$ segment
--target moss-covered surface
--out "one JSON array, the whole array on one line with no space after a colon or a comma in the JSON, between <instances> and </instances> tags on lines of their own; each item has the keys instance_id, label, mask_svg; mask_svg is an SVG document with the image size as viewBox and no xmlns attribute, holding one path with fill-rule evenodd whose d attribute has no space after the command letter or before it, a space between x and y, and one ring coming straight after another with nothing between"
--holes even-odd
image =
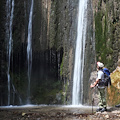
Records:
<instances>
[{"instance_id":1,"label":"moss-covered surface","mask_svg":"<svg viewBox=\"0 0 120 120\"><path fill-rule=\"evenodd\" d=\"M101 1L98 2L98 8L94 15L95 19L95 34L96 50L96 54L97 60L102 61L111 71L115 69L115 63L117 62L119 54L118 54L120 50L118 46L120 45L119 37L118 33L120 29L119 30L120 23L118 22L119 20L118 14L120 11L118 10L118 6L115 6L120 3L116 1L107 1L105 2L101 0Z\"/></svg>"},{"instance_id":2,"label":"moss-covered surface","mask_svg":"<svg viewBox=\"0 0 120 120\"><path fill-rule=\"evenodd\" d=\"M62 104L62 99L61 101L62 97L62 91L61 93L62 89L62 85L60 81L54 82L52 83L54 84L51 84L51 80L50 82L42 85L38 87L36 87L36 91L31 92L33 93L32 99L31 97L33 103L40 104Z\"/></svg>"}]
</instances>

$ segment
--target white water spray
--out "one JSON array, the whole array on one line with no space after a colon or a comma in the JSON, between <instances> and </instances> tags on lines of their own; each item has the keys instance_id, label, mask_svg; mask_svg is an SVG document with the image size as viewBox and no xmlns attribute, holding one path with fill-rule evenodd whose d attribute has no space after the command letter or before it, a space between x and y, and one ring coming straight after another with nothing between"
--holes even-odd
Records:
<instances>
[{"instance_id":1,"label":"white water spray","mask_svg":"<svg viewBox=\"0 0 120 120\"><path fill-rule=\"evenodd\" d=\"M30 104L30 82L31 76L32 62L32 25L33 11L33 6L34 2L35 1L31 0L31 5L29 17L28 30L28 40L27 49L27 53L28 67L28 91L27 95L28 93L27 99L27 103Z\"/></svg>"},{"instance_id":2,"label":"white water spray","mask_svg":"<svg viewBox=\"0 0 120 120\"><path fill-rule=\"evenodd\" d=\"M12 34L13 19L14 7L14 0L7 0L6 3L6 12L7 16L6 21L6 34L7 48L7 61L8 65L7 63L8 70L7 70L8 84L8 105L10 105L10 96L11 98L10 93L10 88L11 90L10 85L10 68L11 54L13 45Z\"/></svg>"},{"instance_id":3,"label":"white water spray","mask_svg":"<svg viewBox=\"0 0 120 120\"><path fill-rule=\"evenodd\" d=\"M83 77L84 61L84 54L85 48L86 34L87 18L87 0L79 0L79 4L78 19L77 37L76 44L75 58L74 69L73 82L73 86L72 101L72 105L77 105L82 104L83 96Z\"/></svg>"}]
</instances>

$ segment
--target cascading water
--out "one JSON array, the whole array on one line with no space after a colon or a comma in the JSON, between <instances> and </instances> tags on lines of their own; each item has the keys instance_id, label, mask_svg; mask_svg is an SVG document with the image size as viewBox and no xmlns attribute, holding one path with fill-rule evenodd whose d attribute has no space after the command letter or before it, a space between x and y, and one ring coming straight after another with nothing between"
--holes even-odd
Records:
<instances>
[{"instance_id":1,"label":"cascading water","mask_svg":"<svg viewBox=\"0 0 120 120\"><path fill-rule=\"evenodd\" d=\"M76 44L75 59L74 69L73 82L73 86L72 101L72 105L77 105L82 104L83 94L83 77L84 61L84 54L85 48L86 34L87 18L87 0L79 0L79 4L78 19L77 37Z\"/></svg>"},{"instance_id":2,"label":"cascading water","mask_svg":"<svg viewBox=\"0 0 120 120\"><path fill-rule=\"evenodd\" d=\"M7 72L8 82L8 105L10 105L10 100L11 94L10 96L11 91L10 93L11 87L10 89L11 84L10 86L11 83L10 80L11 82L10 78L11 80L10 75L10 68L11 54L13 45L12 34L13 19L14 7L14 0L7 0L6 3L6 12L7 16L6 21L6 34L7 48L7 61L8 65L7 63L8 68Z\"/></svg>"},{"instance_id":3,"label":"cascading water","mask_svg":"<svg viewBox=\"0 0 120 120\"><path fill-rule=\"evenodd\" d=\"M31 0L31 5L29 17L28 30L28 39L27 43L28 41L27 48L27 53L28 67L28 85L27 98L27 102L29 105L30 101L30 83L31 75L32 61L32 24L33 10L33 6L34 2L35 1Z\"/></svg>"}]
</instances>

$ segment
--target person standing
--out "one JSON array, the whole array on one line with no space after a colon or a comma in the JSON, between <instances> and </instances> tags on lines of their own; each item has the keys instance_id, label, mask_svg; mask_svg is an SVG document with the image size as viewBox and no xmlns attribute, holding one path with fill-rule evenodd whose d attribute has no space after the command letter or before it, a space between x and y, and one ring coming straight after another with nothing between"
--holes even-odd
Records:
<instances>
[{"instance_id":1,"label":"person standing","mask_svg":"<svg viewBox=\"0 0 120 120\"><path fill-rule=\"evenodd\" d=\"M92 83L90 86L90 88L95 88L93 87L97 86L99 93L99 105L98 103L99 107L96 111L96 112L100 112L98 111L102 112L107 111L106 98L106 94L105 96L106 91L105 93L106 88L102 81L104 81L104 75L103 70L104 64L100 62L97 62L97 72L98 72L96 80L93 85Z\"/></svg>"}]
</instances>

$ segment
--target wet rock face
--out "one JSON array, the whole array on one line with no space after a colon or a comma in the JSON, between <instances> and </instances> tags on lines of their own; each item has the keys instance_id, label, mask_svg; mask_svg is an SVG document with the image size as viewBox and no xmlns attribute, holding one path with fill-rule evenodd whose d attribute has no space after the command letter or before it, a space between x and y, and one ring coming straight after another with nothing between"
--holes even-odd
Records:
<instances>
[{"instance_id":1,"label":"wet rock face","mask_svg":"<svg viewBox=\"0 0 120 120\"><path fill-rule=\"evenodd\" d=\"M6 78L7 80L6 69L6 65L7 67L6 62L6 55L5 57L6 53L5 41L4 37L5 39L5 19L6 15L5 17L6 10L5 9L6 5L5 7L6 1L0 1L0 84L1 82L0 87L0 98L2 98L3 98L4 95L4 99L5 100L2 100L0 99L0 103L2 101L3 101L4 106L5 105L7 101L6 98L7 100L7 93L6 95L7 91L7 86L6 85L7 83Z\"/></svg>"},{"instance_id":2,"label":"wet rock face","mask_svg":"<svg viewBox=\"0 0 120 120\"><path fill-rule=\"evenodd\" d=\"M51 1L51 9L49 23L49 43L48 43L50 48L53 47L57 48L58 51L61 47L61 45L63 49L63 53L62 62L60 66L60 79L61 79L63 83L64 81L63 94L64 92L63 96L64 96L63 100L65 104L71 104L72 92L72 76L73 72L74 56L76 40L77 26L77 16L78 4L78 0L65 0L60 1Z\"/></svg>"},{"instance_id":3,"label":"wet rock face","mask_svg":"<svg viewBox=\"0 0 120 120\"><path fill-rule=\"evenodd\" d=\"M91 72L94 71L96 66L94 65L96 65L95 62L95 41L93 27L93 14L92 5L92 1L90 0L88 0L87 11L87 27L86 38L85 53L84 65L83 80L83 92L84 90L83 94L84 94L83 100L83 104L88 104L90 103L89 99L90 100L89 92L87 91L90 91L90 86L89 88L90 80L89 82Z\"/></svg>"},{"instance_id":4,"label":"wet rock face","mask_svg":"<svg viewBox=\"0 0 120 120\"><path fill-rule=\"evenodd\" d=\"M72 88L72 82L74 62L74 57L76 41L77 31L77 20L78 4L79 0L63 0L59 1L53 0L34 0L34 5L32 29L32 66L31 83L30 90L31 88L31 93L30 97L31 103L41 104L45 103L46 104L71 104ZM12 79L11 85L14 84L15 89L11 86L11 95L15 94L15 101L14 103L11 97L11 105L12 104L21 104L17 102L22 100L22 104L26 104L26 98L28 83L28 78L27 73L28 75L27 53L28 24L30 9L30 1L22 0L16 0L15 3L13 22L13 31L12 29L13 35L12 34L13 42L13 48L11 56L10 74ZM84 82L84 98L83 103L88 102L88 94L89 89L86 89L86 84L88 86L88 81L91 71L94 67L93 65L95 60L94 59L94 40L92 39L93 35L92 27L92 10L91 1L89 1L88 6L88 14L87 16L89 20L87 24L88 25L87 29L85 57ZM0 94L2 99L0 103L3 103L4 99L7 98L7 78L6 73L7 69L6 52L5 30L1 28L5 28L4 23L4 18L0 16L0 23L2 27L0 28L3 32L1 39L4 45L0 44L0 57L0 61L2 77L1 82L4 87L0 87L1 91L5 91L5 95ZM5 6L5 2L0 2L3 7L0 8L3 12L2 15L6 15ZM7 99L4 103L7 104Z\"/></svg>"},{"instance_id":5,"label":"wet rock face","mask_svg":"<svg viewBox=\"0 0 120 120\"><path fill-rule=\"evenodd\" d=\"M72 84L71 80L73 71L73 57L74 53L76 36L77 24L77 18L78 0L68 0L62 1L46 0L48 1L40 0L34 0L33 22L32 47L32 63L31 86L31 93L30 98L32 103L36 103L41 104L43 103L48 104L58 104L56 103L62 104L71 100L71 92ZM15 102L10 104L19 104L18 96L22 101L22 105L26 103L26 97L28 84L27 67L27 45L28 29L28 25L30 9L30 1L22 0L20 1L16 0L15 2L13 22L13 31L12 29L13 35L12 34L13 42L13 48L11 56L10 74L12 79L11 85L14 84L15 90L11 87L11 97L15 93ZM1 70L2 77L1 82L4 87L0 87L1 91L5 91L5 95L1 94L1 103L3 106L3 102L7 95L7 78L6 74L7 68L6 54L5 27L5 22L3 17L1 16L0 21L1 26L0 31L4 31L0 39L2 40L3 44L0 44L0 55L2 59L0 60ZM5 6L6 2L0 2L3 7L0 8L2 15L6 15ZM6 99L5 104L7 104L7 99ZM14 98L11 98L11 102L12 100Z\"/></svg>"},{"instance_id":6,"label":"wet rock face","mask_svg":"<svg viewBox=\"0 0 120 120\"><path fill-rule=\"evenodd\" d=\"M60 1L50 0L46 1L42 0L41 2L36 0L35 5L35 12L34 10L35 15L33 29L33 50L34 54L43 54L45 55L41 55L37 58L33 59L41 64L39 58L40 60L42 56L43 65L44 63L43 68L46 68L46 73L52 74L45 80L49 83L53 83L51 86L56 87L56 89L47 94L47 96L52 100L48 100L50 104L53 100L53 104L57 103L57 97L59 93L59 95L61 99L58 101L60 105L60 103L66 103L70 102L71 98L71 93L72 86L71 81L73 70L73 61L75 45L76 36L77 24L77 18L78 0L72 1L74 0L64 0ZM47 69L46 66L49 65L49 69ZM59 86L57 87L56 86L57 84ZM53 79L54 82L52 82ZM54 94L54 96L51 95ZM54 72L49 72L52 71Z\"/></svg>"}]
</instances>

